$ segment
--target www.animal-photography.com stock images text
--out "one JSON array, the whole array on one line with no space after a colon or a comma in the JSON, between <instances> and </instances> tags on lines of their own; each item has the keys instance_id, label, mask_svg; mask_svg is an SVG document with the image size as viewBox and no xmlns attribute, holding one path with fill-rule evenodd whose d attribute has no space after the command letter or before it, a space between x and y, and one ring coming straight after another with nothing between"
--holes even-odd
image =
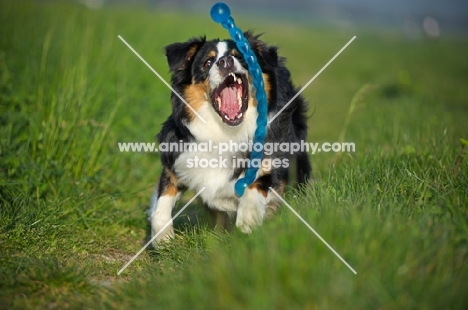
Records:
<instances>
[{"instance_id":1,"label":"www.animal-photography.com stock images text","mask_svg":"<svg viewBox=\"0 0 468 310\"><path fill-rule=\"evenodd\" d=\"M468 48L468 3L463 1L383 0L288 1L72 0L0 0L0 283L0 309L468 309L468 60L464 53Z\"/></svg>"}]
</instances>

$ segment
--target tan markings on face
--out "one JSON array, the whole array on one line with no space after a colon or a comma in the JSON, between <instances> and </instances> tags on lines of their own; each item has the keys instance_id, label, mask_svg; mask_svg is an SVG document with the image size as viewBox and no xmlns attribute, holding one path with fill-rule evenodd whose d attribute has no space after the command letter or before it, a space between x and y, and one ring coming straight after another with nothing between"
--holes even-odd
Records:
<instances>
[{"instance_id":1,"label":"tan markings on face","mask_svg":"<svg viewBox=\"0 0 468 310\"><path fill-rule=\"evenodd\" d=\"M257 103L256 99L252 97L251 93L249 91L248 103L248 107L251 108L255 108L257 107Z\"/></svg>"},{"instance_id":2,"label":"tan markings on face","mask_svg":"<svg viewBox=\"0 0 468 310\"><path fill-rule=\"evenodd\" d=\"M264 89L266 94L267 100L267 105L269 105L270 101L272 85L271 86L270 80L268 75L264 73L262 73L263 78L264 82ZM249 107L257 107L257 103L256 98L252 97L251 93L249 93L249 97L248 104ZM249 75L248 79L250 84L254 84L253 83L251 76Z\"/></svg>"},{"instance_id":3,"label":"tan markings on face","mask_svg":"<svg viewBox=\"0 0 468 310\"><path fill-rule=\"evenodd\" d=\"M200 83L195 83L194 79L191 84L185 88L184 93L184 97L188 104L197 112L204 104L206 100L207 102L209 91L209 79L207 78L204 82ZM187 108L191 120L196 116L191 109Z\"/></svg>"},{"instance_id":4,"label":"tan markings on face","mask_svg":"<svg viewBox=\"0 0 468 310\"><path fill-rule=\"evenodd\" d=\"M240 55L238 51L234 49L231 51L231 55L235 57L238 57Z\"/></svg>"},{"instance_id":5,"label":"tan markings on face","mask_svg":"<svg viewBox=\"0 0 468 310\"><path fill-rule=\"evenodd\" d=\"M216 51L213 50L209 52L208 55L209 58L214 58L216 55Z\"/></svg>"},{"instance_id":6,"label":"tan markings on face","mask_svg":"<svg viewBox=\"0 0 468 310\"><path fill-rule=\"evenodd\" d=\"M264 87L268 103L269 105L270 99L270 93L272 88L271 85L270 80L268 75L264 73L262 73L262 74L264 81Z\"/></svg>"}]
</instances>

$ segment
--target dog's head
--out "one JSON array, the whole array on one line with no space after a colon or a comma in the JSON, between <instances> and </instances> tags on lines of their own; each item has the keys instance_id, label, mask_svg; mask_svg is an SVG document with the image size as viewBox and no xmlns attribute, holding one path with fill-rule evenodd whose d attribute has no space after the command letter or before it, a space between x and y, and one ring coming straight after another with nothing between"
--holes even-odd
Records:
<instances>
[{"instance_id":1,"label":"dog's head","mask_svg":"<svg viewBox=\"0 0 468 310\"><path fill-rule=\"evenodd\" d=\"M172 84L174 88L196 112L203 116L221 123L229 127L236 127L243 123L248 109L253 110L256 106L255 96L252 78L248 72L248 65L232 40L214 40L208 41L203 37L190 40L184 43L175 43L166 47L166 54L170 70L172 74ZM245 36L248 40L255 54L262 69L267 97L270 103L273 95L272 86L275 82L274 71L278 64L277 51L275 47L268 46L250 32L245 32ZM174 94L172 98L174 112L182 119L192 120L195 116L192 110L184 105Z\"/></svg>"}]
</instances>

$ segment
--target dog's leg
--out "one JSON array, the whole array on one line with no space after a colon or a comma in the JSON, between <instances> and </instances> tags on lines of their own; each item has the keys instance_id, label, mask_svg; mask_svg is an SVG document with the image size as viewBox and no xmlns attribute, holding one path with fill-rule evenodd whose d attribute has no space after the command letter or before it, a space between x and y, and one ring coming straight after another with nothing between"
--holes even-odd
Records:
<instances>
[{"instance_id":1,"label":"dog's leg","mask_svg":"<svg viewBox=\"0 0 468 310\"><path fill-rule=\"evenodd\" d=\"M211 218L214 225L214 229L220 232L229 231L233 228L232 227L230 221L229 215L225 212L213 209L208 208L209 213Z\"/></svg>"},{"instance_id":2,"label":"dog's leg","mask_svg":"<svg viewBox=\"0 0 468 310\"><path fill-rule=\"evenodd\" d=\"M254 183L246 189L241 199L237 210L236 225L242 232L247 233L251 233L252 229L257 226L261 225L263 221L265 216L266 198L267 193L265 191L261 190L254 186L253 187Z\"/></svg>"},{"instance_id":3,"label":"dog's leg","mask_svg":"<svg viewBox=\"0 0 468 310\"><path fill-rule=\"evenodd\" d=\"M297 178L299 183L305 183L309 180L311 172L311 165L309 161L308 154L305 152L301 152L296 155L297 161Z\"/></svg>"},{"instance_id":4,"label":"dog's leg","mask_svg":"<svg viewBox=\"0 0 468 310\"><path fill-rule=\"evenodd\" d=\"M271 219L277 212L279 206L281 202L277 195L270 191L269 190L267 198L266 211L266 217L267 219ZM285 188L286 182L285 180L281 180L278 186L274 187L275 192L281 196L283 196Z\"/></svg>"},{"instance_id":5,"label":"dog's leg","mask_svg":"<svg viewBox=\"0 0 468 310\"><path fill-rule=\"evenodd\" d=\"M177 177L172 172L165 168L162 173L158 184L153 194L151 201L150 209L151 233L152 238L157 235L156 239L154 241L155 247L158 242L169 240L174 237L174 231L172 223L172 211L177 201L182 193L177 186Z\"/></svg>"}]
</instances>

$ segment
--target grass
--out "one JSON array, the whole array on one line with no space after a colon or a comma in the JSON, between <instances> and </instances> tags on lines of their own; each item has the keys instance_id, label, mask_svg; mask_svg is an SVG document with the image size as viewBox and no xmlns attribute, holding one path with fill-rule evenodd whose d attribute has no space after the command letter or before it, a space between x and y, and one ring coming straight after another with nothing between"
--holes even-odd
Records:
<instances>
[{"instance_id":1,"label":"grass","mask_svg":"<svg viewBox=\"0 0 468 310\"><path fill-rule=\"evenodd\" d=\"M321 153L312 156L315 182L298 192L290 188L284 197L358 273L354 275L286 208L280 209L279 215L248 236L236 231L226 234L213 231L198 202L176 221L179 231L174 242L156 251L145 252L118 277L116 272L141 248L147 235L146 210L152 188L162 167L154 154L119 153L117 142L151 141L170 112L169 91L116 37L121 34L159 73L168 78L162 47L203 33L210 37L226 37L225 31L206 17L138 8L130 10L117 6L94 12L75 4L1 1L0 8L0 308L16 309L111 308L205 308L406 309L467 309L468 269L468 160L459 139L468 139L467 106L468 59L459 55L468 45L464 38L444 36L439 40L408 41L397 32L355 29L340 30L312 28L236 17L239 26L265 32L264 40L280 46L297 84L304 84L355 34L357 39L304 93L310 104L310 141L355 141L357 152L343 154Z\"/></svg>"}]
</instances>

